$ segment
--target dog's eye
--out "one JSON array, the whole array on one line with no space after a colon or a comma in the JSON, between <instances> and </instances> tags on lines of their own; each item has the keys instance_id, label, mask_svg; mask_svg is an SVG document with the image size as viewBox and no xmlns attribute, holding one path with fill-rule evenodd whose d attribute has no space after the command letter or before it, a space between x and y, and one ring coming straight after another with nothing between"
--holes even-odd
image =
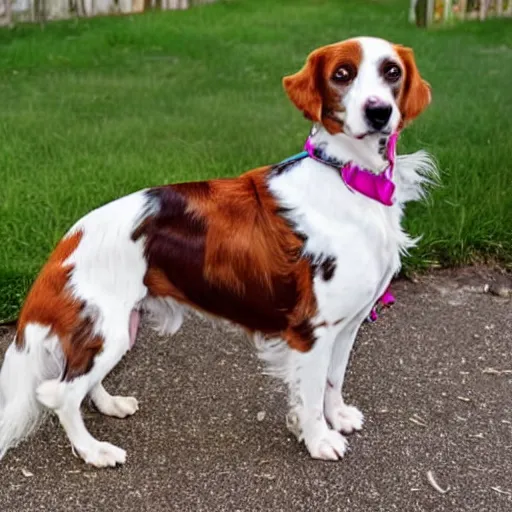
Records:
<instances>
[{"instance_id":1,"label":"dog's eye","mask_svg":"<svg viewBox=\"0 0 512 512\"><path fill-rule=\"evenodd\" d=\"M356 72L354 67L349 65L345 65L339 67L335 72L332 77L333 81L340 83L347 83L354 79Z\"/></svg>"},{"instance_id":2,"label":"dog's eye","mask_svg":"<svg viewBox=\"0 0 512 512\"><path fill-rule=\"evenodd\" d=\"M395 83L396 82L401 78L402 72L399 66L395 64L391 63L389 63L385 65L383 69L383 73L385 80L391 83Z\"/></svg>"}]
</instances>

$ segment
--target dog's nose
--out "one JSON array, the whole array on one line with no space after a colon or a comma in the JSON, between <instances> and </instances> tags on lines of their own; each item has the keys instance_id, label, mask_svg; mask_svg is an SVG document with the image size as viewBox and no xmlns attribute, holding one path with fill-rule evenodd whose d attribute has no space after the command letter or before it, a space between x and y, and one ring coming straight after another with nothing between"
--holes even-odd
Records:
<instances>
[{"instance_id":1,"label":"dog's nose","mask_svg":"<svg viewBox=\"0 0 512 512\"><path fill-rule=\"evenodd\" d=\"M367 101L365 105L365 115L368 122L371 127L376 130L381 130L388 122L391 116L392 110L392 106L376 97L371 96Z\"/></svg>"}]
</instances>

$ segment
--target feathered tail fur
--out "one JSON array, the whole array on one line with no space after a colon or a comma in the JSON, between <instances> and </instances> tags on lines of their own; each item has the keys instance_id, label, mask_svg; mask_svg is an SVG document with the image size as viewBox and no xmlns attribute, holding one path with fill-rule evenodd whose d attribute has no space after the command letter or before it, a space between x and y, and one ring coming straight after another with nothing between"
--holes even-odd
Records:
<instances>
[{"instance_id":1,"label":"feathered tail fur","mask_svg":"<svg viewBox=\"0 0 512 512\"><path fill-rule=\"evenodd\" d=\"M7 349L0 372L0 460L8 450L29 435L39 422L43 409L36 397L36 389L40 383L47 379L57 377L62 371L62 358L60 354L60 345L57 338L49 333L49 328L29 323L25 329L23 348L18 348L14 341Z\"/></svg>"}]
</instances>

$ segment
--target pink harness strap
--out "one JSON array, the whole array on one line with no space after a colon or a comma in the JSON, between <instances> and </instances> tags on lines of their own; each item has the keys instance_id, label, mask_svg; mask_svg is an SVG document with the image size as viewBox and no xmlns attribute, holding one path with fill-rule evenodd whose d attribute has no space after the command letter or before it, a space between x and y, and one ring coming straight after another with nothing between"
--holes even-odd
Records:
<instances>
[{"instance_id":1,"label":"pink harness strap","mask_svg":"<svg viewBox=\"0 0 512 512\"><path fill-rule=\"evenodd\" d=\"M391 291L389 286L387 289L378 301L376 305L374 306L367 319L367 321L371 322L375 322L377 320L380 313L383 309L392 306L395 302L395 298Z\"/></svg>"}]
</instances>

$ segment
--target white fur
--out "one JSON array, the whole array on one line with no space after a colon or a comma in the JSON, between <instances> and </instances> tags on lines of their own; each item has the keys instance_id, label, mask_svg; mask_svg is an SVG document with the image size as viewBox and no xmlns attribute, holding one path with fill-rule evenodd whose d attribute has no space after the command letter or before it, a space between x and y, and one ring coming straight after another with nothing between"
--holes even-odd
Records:
<instances>
[{"instance_id":1,"label":"white fur","mask_svg":"<svg viewBox=\"0 0 512 512\"><path fill-rule=\"evenodd\" d=\"M23 350L16 349L14 342L7 348L0 376L0 460L8 449L12 447L29 435L39 422L42 410L36 398L35 389L45 379L58 377L61 373L63 365L62 355L58 338L49 334L49 327L30 323L25 330L25 342Z\"/></svg>"},{"instance_id":2,"label":"white fur","mask_svg":"<svg viewBox=\"0 0 512 512\"><path fill-rule=\"evenodd\" d=\"M152 324L154 329L161 335L173 335L178 331L183 323L185 308L173 300L171 299L159 297L147 297L143 304L144 309L149 315L149 319Z\"/></svg>"},{"instance_id":3,"label":"white fur","mask_svg":"<svg viewBox=\"0 0 512 512\"><path fill-rule=\"evenodd\" d=\"M86 462L101 467L125 462L124 450L96 440L86 430L80 412L80 405L87 393L92 392L92 398L99 410L110 415L125 416L137 411L137 404L134 398L112 397L101 386L102 379L115 366L130 347L129 325L131 312L139 307L147 292L143 280L147 267L143 252L143 240L132 241L131 236L136 225L147 207L147 201L143 190L112 202L90 213L78 222L70 232L82 231L82 238L77 248L65 263L75 266L68 283L74 296L87 305L86 314L94 321L95 331L104 338L103 350L95 357L92 369L87 373L68 382L46 381L37 390L39 400L54 410L74 447Z\"/></svg>"},{"instance_id":4,"label":"white fur","mask_svg":"<svg viewBox=\"0 0 512 512\"><path fill-rule=\"evenodd\" d=\"M423 197L422 187L436 177L434 164L425 152L397 158L394 176L396 187L394 206L388 207L348 189L336 170L310 158L291 165L289 169L271 176L267 185L282 207L288 208L288 218L306 237L305 252L319 258L335 257L336 267L331 280L316 276L313 283L318 309L314 320L316 341L310 351L303 353L291 349L280 339L266 340L260 335L255 336L256 346L270 373L283 379L289 388L290 412L287 417L288 426L306 446L313 457L336 460L344 455L348 443L340 432L349 433L362 427L363 415L359 410L344 403L341 392L349 356L359 328L400 267L400 256L415 243L401 228L404 203ZM81 231L82 239L66 263L73 265L69 285L70 292L86 305L82 314L93 321L95 331L104 338L103 350L97 355L89 372L69 382L61 378L64 367L59 341L46 326L30 324L26 327L24 350L9 346L0 375L0 457L37 424L42 404L56 413L72 445L85 461L99 467L124 463L127 454L120 448L97 440L87 431L80 413L80 404L88 393L101 413L124 418L138 409L136 398L110 396L100 383L130 347L129 320L144 309L162 333L174 333L180 328L186 308L170 299L149 298L143 281L147 266L144 254L144 240L131 241L132 231L149 212L145 192L141 191L113 202L88 214L71 229L69 234ZM359 130L365 98L372 93L387 98L387 89L377 75L377 63L393 54L392 46L381 40L362 38L363 60L355 88L344 99L349 133ZM321 144L327 155L343 162L351 161L379 173L388 165L378 147L380 134L371 134L359 140L344 133L332 135L318 125L312 138L315 145ZM393 112L389 127L393 132L400 121Z\"/></svg>"},{"instance_id":5,"label":"white fur","mask_svg":"<svg viewBox=\"0 0 512 512\"><path fill-rule=\"evenodd\" d=\"M438 183L439 175L436 163L432 157L425 151L421 150L409 155L400 155L397 159L397 169L394 177L394 181L396 186L396 200L402 205L407 202L420 200L425 198L427 187Z\"/></svg>"},{"instance_id":6,"label":"white fur","mask_svg":"<svg viewBox=\"0 0 512 512\"><path fill-rule=\"evenodd\" d=\"M429 183L436 173L434 164L425 151L397 158L394 177L396 185L395 204L390 208L348 189L335 170L317 161L306 159L296 164L294 168L271 179L270 189L285 207L290 209L289 218L306 237L305 253L336 257L336 268L333 278L327 282L317 276L314 286L319 312L315 324L325 322L329 327L316 330L317 341L312 351L306 354L293 353L277 341L267 344L257 342L261 357L270 367L269 372L284 379L289 384L291 414L288 419L289 426L300 439L304 439L312 456L331 459L336 454L343 455L339 439L326 434L328 428L349 433L362 427L363 416L357 409L344 404L341 393L350 352L359 328L400 267L400 256L415 243L402 229L400 223L405 202L423 197L422 185ZM357 140L344 134L332 135L318 125L312 138L315 145L322 143L325 153L344 162L352 160L360 164L372 165L375 171L388 165L377 152L378 135ZM324 445L331 443L331 451Z\"/></svg>"},{"instance_id":7,"label":"white fur","mask_svg":"<svg viewBox=\"0 0 512 512\"><path fill-rule=\"evenodd\" d=\"M400 65L400 60L393 47L389 42L381 39L368 37L360 37L356 39L360 43L362 50L362 61L359 66L357 75L342 101L346 113L344 117L345 129L348 134L355 137L362 136L367 133L369 129L364 116L364 107L369 98L373 97L392 106L392 113L386 129L392 132L396 130L401 118L401 114L389 84L385 83L379 72L379 65L386 59L390 59Z\"/></svg>"},{"instance_id":8,"label":"white fur","mask_svg":"<svg viewBox=\"0 0 512 512\"><path fill-rule=\"evenodd\" d=\"M0 417L0 456L18 440L25 436L38 421L41 404L56 412L73 446L87 462L100 467L125 462L125 452L116 447L96 440L86 430L80 412L80 405L89 391L99 410L107 414L123 417L138 410L135 398L111 397L101 385L102 379L118 362L129 348L130 342L128 326L131 312L138 309L147 292L143 280L147 266L143 252L143 241L132 242L131 235L138 221L146 214L147 201L143 190L117 200L89 213L69 231L68 235L80 231L82 237L76 249L65 263L74 267L69 280L69 292L86 305L82 314L93 320L95 332L104 338L103 350L96 357L91 371L69 382L60 380L64 367L60 345L56 336L49 336L49 327L27 324L25 331L25 347L21 351L12 344L8 349L0 375L0 390L2 397Z\"/></svg>"}]
</instances>

